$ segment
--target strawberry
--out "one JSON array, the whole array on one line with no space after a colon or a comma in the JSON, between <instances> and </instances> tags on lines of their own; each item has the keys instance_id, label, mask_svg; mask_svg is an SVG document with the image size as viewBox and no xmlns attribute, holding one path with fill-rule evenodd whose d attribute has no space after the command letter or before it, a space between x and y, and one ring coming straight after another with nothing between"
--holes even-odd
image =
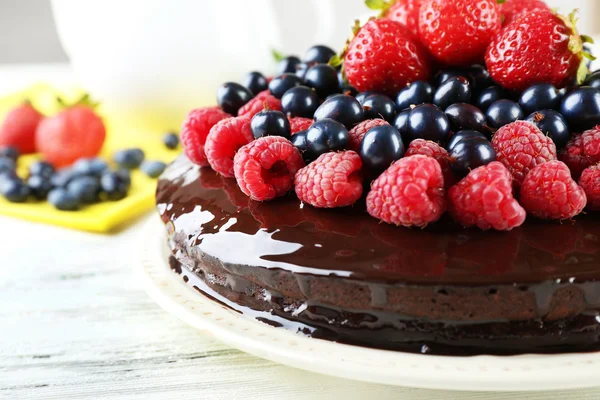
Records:
<instances>
[{"instance_id":1,"label":"strawberry","mask_svg":"<svg viewBox=\"0 0 600 400\"><path fill-rule=\"evenodd\" d=\"M486 48L501 28L501 18L498 5L495 0L466 0L456 1L428 0L422 4L419 14L419 31L422 43L426 46L433 57L444 64L456 66L466 66L483 61Z\"/></svg>"},{"instance_id":2,"label":"strawberry","mask_svg":"<svg viewBox=\"0 0 600 400\"><path fill-rule=\"evenodd\" d=\"M419 80L428 80L431 70L427 52L408 28L397 22L387 19L375 19L368 22L356 32L355 37L350 41L344 54L344 68L347 79L351 85L360 91L373 91L395 96L397 92L411 82Z\"/></svg>"},{"instance_id":3,"label":"strawberry","mask_svg":"<svg viewBox=\"0 0 600 400\"><path fill-rule=\"evenodd\" d=\"M502 32L493 39L486 52L486 64L493 80L510 90L520 91L536 83L549 83L559 88L563 88L574 81L583 82L587 74L588 70L584 59L592 57L583 50L583 43L592 40L588 37L580 35L577 30L575 12L565 17L546 11L536 11L518 16L504 28Z\"/></svg>"},{"instance_id":4,"label":"strawberry","mask_svg":"<svg viewBox=\"0 0 600 400\"><path fill-rule=\"evenodd\" d=\"M398 0L390 6L383 14L384 17L400 23L404 25L412 32L416 34L418 33L419 10L424 0Z\"/></svg>"},{"instance_id":5,"label":"strawberry","mask_svg":"<svg viewBox=\"0 0 600 400\"><path fill-rule=\"evenodd\" d=\"M66 109L55 116L44 119L37 128L35 138L38 151L42 153L45 159L56 167L66 166L81 158L91 158L98 154L105 140L105 127L103 121L88 105L76 105Z\"/></svg>"},{"instance_id":6,"label":"strawberry","mask_svg":"<svg viewBox=\"0 0 600 400\"><path fill-rule=\"evenodd\" d=\"M501 14L504 18L503 25L507 25L513 21L516 17L536 11L551 11L550 7L542 0L507 0L500 4L500 10Z\"/></svg>"},{"instance_id":7,"label":"strawberry","mask_svg":"<svg viewBox=\"0 0 600 400\"><path fill-rule=\"evenodd\" d=\"M33 107L30 103L27 102L13 109L7 114L0 128L0 147L14 147L18 149L20 154L34 153L36 151L35 142L35 132L38 125L44 116Z\"/></svg>"}]
</instances>

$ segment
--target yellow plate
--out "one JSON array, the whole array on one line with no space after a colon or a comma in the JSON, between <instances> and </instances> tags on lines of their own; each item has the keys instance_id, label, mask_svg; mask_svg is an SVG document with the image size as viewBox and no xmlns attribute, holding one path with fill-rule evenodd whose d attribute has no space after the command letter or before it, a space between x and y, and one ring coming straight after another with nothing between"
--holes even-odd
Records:
<instances>
[{"instance_id":1,"label":"yellow plate","mask_svg":"<svg viewBox=\"0 0 600 400\"><path fill-rule=\"evenodd\" d=\"M0 214L87 231L104 233L114 230L153 208L156 183L155 179L150 179L140 171L132 171L132 183L128 196L120 201L106 202L85 206L74 212L60 211L45 202L29 202L21 204L11 203L0 197ZM97 110L103 117L107 130L107 139L100 155L109 162L115 150L134 147L142 148L146 155L146 159L170 162L179 154L180 150L169 150L161 143L164 132L157 130L153 132L139 130L123 121L111 120L110 116L104 115L101 106ZM78 88L59 93L53 88L44 84L37 84L25 90L0 99L0 122L11 108L27 99L45 115L53 115L59 110L55 97L59 95L69 102L80 97L82 93ZM40 157L36 155L20 157L18 168L22 177L26 176L27 165Z\"/></svg>"}]
</instances>

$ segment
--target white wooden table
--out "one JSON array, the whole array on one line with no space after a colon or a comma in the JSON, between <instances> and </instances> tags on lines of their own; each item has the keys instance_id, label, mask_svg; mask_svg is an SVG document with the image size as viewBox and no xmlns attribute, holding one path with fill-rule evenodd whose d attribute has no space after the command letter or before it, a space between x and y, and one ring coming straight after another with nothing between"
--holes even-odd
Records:
<instances>
[{"instance_id":1,"label":"white wooden table","mask_svg":"<svg viewBox=\"0 0 600 400\"><path fill-rule=\"evenodd\" d=\"M136 280L133 265L137 262L140 241L144 235L138 223L117 234L109 236L90 234L0 217L0 399L228 399L365 399L442 400L600 400L600 389L552 393L465 393L419 390L368 384L327 377L282 366L250 356L225 346L206 333L196 331L163 311L149 299ZM61 83L72 79L67 66L0 66L0 94L22 87L36 80L45 79Z\"/></svg>"}]
</instances>

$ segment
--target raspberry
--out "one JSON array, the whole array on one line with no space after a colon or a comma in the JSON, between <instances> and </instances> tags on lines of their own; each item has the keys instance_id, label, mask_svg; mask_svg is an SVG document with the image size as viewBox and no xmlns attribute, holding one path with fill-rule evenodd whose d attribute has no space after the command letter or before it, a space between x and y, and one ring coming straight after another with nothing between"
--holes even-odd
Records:
<instances>
[{"instance_id":1,"label":"raspberry","mask_svg":"<svg viewBox=\"0 0 600 400\"><path fill-rule=\"evenodd\" d=\"M591 210L600 211L600 165L595 165L585 169L581 175L579 181L579 185L582 187L586 194L587 200L587 207Z\"/></svg>"},{"instance_id":2,"label":"raspberry","mask_svg":"<svg viewBox=\"0 0 600 400\"><path fill-rule=\"evenodd\" d=\"M521 225L525 221L526 215L525 211L514 198L512 192L512 178L510 172L502 163L495 161L487 165L479 167L470 172L467 176L449 190L449 212L456 221L466 227L476 226L484 230L492 228L498 230L510 230Z\"/></svg>"},{"instance_id":3,"label":"raspberry","mask_svg":"<svg viewBox=\"0 0 600 400\"><path fill-rule=\"evenodd\" d=\"M289 118L290 126L292 135L301 131L306 130L315 122L312 119L299 117L292 117L294 118Z\"/></svg>"},{"instance_id":4,"label":"raspberry","mask_svg":"<svg viewBox=\"0 0 600 400\"><path fill-rule=\"evenodd\" d=\"M266 136L253 141L239 149L234 158L234 171L236 179L241 190L252 199L258 201L270 200L276 197L286 194L293 186L293 180L296 173L300 168L304 167L304 163L299 151L285 138L277 136Z\"/></svg>"},{"instance_id":5,"label":"raspberry","mask_svg":"<svg viewBox=\"0 0 600 400\"><path fill-rule=\"evenodd\" d=\"M268 89L259 93L251 100L239 109L238 116L247 116L251 118L256 114L262 110L267 109L281 111L281 101L272 95L270 93Z\"/></svg>"},{"instance_id":6,"label":"raspberry","mask_svg":"<svg viewBox=\"0 0 600 400\"><path fill-rule=\"evenodd\" d=\"M232 117L219 121L210 131L206 139L205 150L207 159L213 170L228 178L234 177L234 157L239 148L251 142L254 138L252 134L250 126L251 118L243 116L241 117Z\"/></svg>"},{"instance_id":7,"label":"raspberry","mask_svg":"<svg viewBox=\"0 0 600 400\"><path fill-rule=\"evenodd\" d=\"M211 128L219 121L232 116L217 107L210 107L191 110L187 115L182 125L180 135L181 140L184 151L189 160L198 165L205 166L209 166L205 153L205 142Z\"/></svg>"},{"instance_id":8,"label":"raspberry","mask_svg":"<svg viewBox=\"0 0 600 400\"><path fill-rule=\"evenodd\" d=\"M574 217L580 213L585 206L587 201L585 192L572 178L568 167L562 161L552 161L540 165L531 170L523 182L521 189L521 204L527 211L538 218L563 220Z\"/></svg>"},{"instance_id":9,"label":"raspberry","mask_svg":"<svg viewBox=\"0 0 600 400\"><path fill-rule=\"evenodd\" d=\"M445 188L449 188L455 184L457 180L456 176L453 173L450 168L449 155L448 151L435 142L422 139L416 139L411 142L404 156L407 157L419 154L431 157L437 160L441 167L444 178L444 184Z\"/></svg>"},{"instance_id":10,"label":"raspberry","mask_svg":"<svg viewBox=\"0 0 600 400\"><path fill-rule=\"evenodd\" d=\"M361 147L361 144L365 134L371 129L375 127L385 125L389 125L385 120L381 119L372 119L370 120L366 120L361 122L357 125L352 128L349 132L350 138L349 148L354 151L359 152Z\"/></svg>"},{"instance_id":11,"label":"raspberry","mask_svg":"<svg viewBox=\"0 0 600 400\"><path fill-rule=\"evenodd\" d=\"M370 215L390 224L406 226L425 227L427 224L438 220L446 210L446 204L443 174L439 163L433 158L422 155L416 155L403 158L393 164L372 183L371 188L366 200L367 210Z\"/></svg>"},{"instance_id":12,"label":"raspberry","mask_svg":"<svg viewBox=\"0 0 600 400\"><path fill-rule=\"evenodd\" d=\"M580 135L573 137L559 155L559 159L567 165L571 171L572 176L577 180L585 168L600 162L600 126L595 126L597 127L584 132Z\"/></svg>"},{"instance_id":13,"label":"raspberry","mask_svg":"<svg viewBox=\"0 0 600 400\"><path fill-rule=\"evenodd\" d=\"M517 187L520 186L528 172L538 165L549 161L556 160L557 156L556 151L556 147L552 140L541 132L534 124L524 121L517 121L502 127L494 134L492 141L492 145L496 153L497 160L503 163L511 173Z\"/></svg>"},{"instance_id":14,"label":"raspberry","mask_svg":"<svg viewBox=\"0 0 600 400\"><path fill-rule=\"evenodd\" d=\"M296 172L295 181L295 190L298 197L301 201L318 208L329 208L349 206L355 203L360 197L363 191L361 170L362 162L359 155L353 151L345 151L343 152L332 152L321 154L314 162Z\"/></svg>"}]
</instances>

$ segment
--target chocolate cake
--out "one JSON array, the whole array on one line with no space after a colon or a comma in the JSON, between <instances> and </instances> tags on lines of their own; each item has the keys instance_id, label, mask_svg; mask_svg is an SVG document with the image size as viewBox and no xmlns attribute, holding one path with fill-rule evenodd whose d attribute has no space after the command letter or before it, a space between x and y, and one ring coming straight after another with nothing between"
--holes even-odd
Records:
<instances>
[{"instance_id":1,"label":"chocolate cake","mask_svg":"<svg viewBox=\"0 0 600 400\"><path fill-rule=\"evenodd\" d=\"M506 233L465 228L444 219L423 229L407 229L384 224L369 216L361 204L333 210L321 210L303 204L291 194L269 202L252 201L241 192L235 180L223 178L209 168L198 168L183 155L167 169L157 185L157 209L165 225L172 254L171 265L187 283L203 294L247 316L281 329L288 329L301 334L348 344L421 353L462 355L578 352L600 350L600 219L592 215L579 216L576 221L555 222L529 219L520 227Z\"/></svg>"}]
</instances>

